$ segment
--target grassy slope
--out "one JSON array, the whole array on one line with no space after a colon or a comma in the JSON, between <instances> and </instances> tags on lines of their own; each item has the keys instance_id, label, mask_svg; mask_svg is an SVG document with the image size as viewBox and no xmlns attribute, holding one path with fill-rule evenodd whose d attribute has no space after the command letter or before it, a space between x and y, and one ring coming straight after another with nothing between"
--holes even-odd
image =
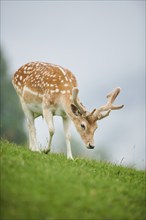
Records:
<instances>
[{"instance_id":1,"label":"grassy slope","mask_svg":"<svg viewBox=\"0 0 146 220\"><path fill-rule=\"evenodd\" d=\"M28 149L21 147L2 141L1 142L1 220L9 219L7 220L16 219L14 220L30 219L36 220L53 219L103 219L122 220L133 219L140 220L145 219L145 194L144 171L138 171L131 169L113 165L106 163L80 159L73 161L67 160L65 156L52 154L48 155L30 152Z\"/></svg>"}]
</instances>

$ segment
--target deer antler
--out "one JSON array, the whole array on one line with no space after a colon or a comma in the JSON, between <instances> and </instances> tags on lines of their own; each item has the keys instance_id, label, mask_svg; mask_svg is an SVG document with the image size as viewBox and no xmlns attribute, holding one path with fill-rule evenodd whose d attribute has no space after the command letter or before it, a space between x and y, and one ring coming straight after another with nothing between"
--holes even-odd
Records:
<instances>
[{"instance_id":1,"label":"deer antler","mask_svg":"<svg viewBox=\"0 0 146 220\"><path fill-rule=\"evenodd\" d=\"M100 109L93 110L93 114L91 115L93 120L95 121L97 120L101 120L103 118L108 116L111 111L111 110L115 110L123 108L124 105L118 105L120 106L113 105L113 103L120 92L122 90L118 87L116 88L112 91L112 92L107 95L107 99L108 99L107 103L99 108ZM104 112L107 111L104 115L103 112Z\"/></svg>"},{"instance_id":2,"label":"deer antler","mask_svg":"<svg viewBox=\"0 0 146 220\"><path fill-rule=\"evenodd\" d=\"M78 98L79 89L76 87L74 89L73 87L72 94L73 101L76 107L78 108L82 115L86 115L87 111L85 107L81 104Z\"/></svg>"}]
</instances>

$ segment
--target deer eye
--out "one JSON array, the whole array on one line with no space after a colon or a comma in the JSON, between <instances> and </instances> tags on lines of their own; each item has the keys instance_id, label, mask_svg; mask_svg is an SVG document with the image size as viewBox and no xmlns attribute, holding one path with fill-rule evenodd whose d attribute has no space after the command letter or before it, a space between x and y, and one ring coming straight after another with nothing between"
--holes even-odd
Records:
<instances>
[{"instance_id":1,"label":"deer eye","mask_svg":"<svg viewBox=\"0 0 146 220\"><path fill-rule=\"evenodd\" d=\"M84 124L82 122L81 127L84 131L85 129L86 128Z\"/></svg>"}]
</instances>

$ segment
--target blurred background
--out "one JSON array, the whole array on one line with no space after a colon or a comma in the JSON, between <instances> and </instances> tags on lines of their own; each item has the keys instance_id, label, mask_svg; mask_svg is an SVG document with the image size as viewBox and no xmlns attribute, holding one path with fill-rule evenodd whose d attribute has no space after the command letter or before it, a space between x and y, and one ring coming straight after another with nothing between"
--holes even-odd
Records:
<instances>
[{"instance_id":1,"label":"blurred background","mask_svg":"<svg viewBox=\"0 0 146 220\"><path fill-rule=\"evenodd\" d=\"M89 111L102 105L106 102L106 94L117 86L123 88L115 103L125 105L123 109L118 111L113 111L110 116L98 122L99 127L95 134L96 149L92 150L87 150L81 140L73 125L71 126L72 140L72 146L73 155L98 160L106 160L116 164L132 166L138 169L145 169L145 1L38 1L12 1L1 1L1 42L0 46L1 62L0 70L1 92L1 137L17 143L26 143L27 137L26 125L18 98L11 84L11 80L12 76L19 67L28 62L33 61L42 61L57 64L70 69L75 75L78 81L80 91L79 95L80 99ZM66 153L62 122L61 118L55 116L55 123L56 131L53 141L53 152L61 152ZM42 118L37 118L36 123L38 141L41 147L46 146L48 139L48 132L47 127Z\"/></svg>"}]
</instances>

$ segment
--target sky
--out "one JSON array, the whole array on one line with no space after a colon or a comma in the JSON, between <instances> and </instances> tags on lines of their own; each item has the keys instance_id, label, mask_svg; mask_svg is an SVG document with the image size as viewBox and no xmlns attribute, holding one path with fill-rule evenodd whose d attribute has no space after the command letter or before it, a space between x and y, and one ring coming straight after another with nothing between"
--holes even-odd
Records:
<instances>
[{"instance_id":1,"label":"sky","mask_svg":"<svg viewBox=\"0 0 146 220\"><path fill-rule=\"evenodd\" d=\"M111 157L109 160L116 164L131 165L138 169L145 169L145 1L44 1L5 1L1 0L1 46L6 56L9 63L9 72L12 76L18 68L24 64L31 61L42 61L57 64L67 68L73 72L77 79L79 87L79 97L89 111L102 105L106 102L106 94L119 85L122 90L116 101L117 104L125 104L124 109L117 111L113 111L108 118L102 120L98 123L99 127L95 134L96 149L92 151L86 150L73 125L71 129L72 136L78 139L82 150L82 154L89 158L100 158L99 150L102 146L105 151L109 152ZM41 119L37 119L36 123L38 139L40 145L45 145L48 137L48 132L46 124ZM63 135L61 119L55 118L56 133L53 141L54 151L59 152L58 143L58 135Z\"/></svg>"}]
</instances>

